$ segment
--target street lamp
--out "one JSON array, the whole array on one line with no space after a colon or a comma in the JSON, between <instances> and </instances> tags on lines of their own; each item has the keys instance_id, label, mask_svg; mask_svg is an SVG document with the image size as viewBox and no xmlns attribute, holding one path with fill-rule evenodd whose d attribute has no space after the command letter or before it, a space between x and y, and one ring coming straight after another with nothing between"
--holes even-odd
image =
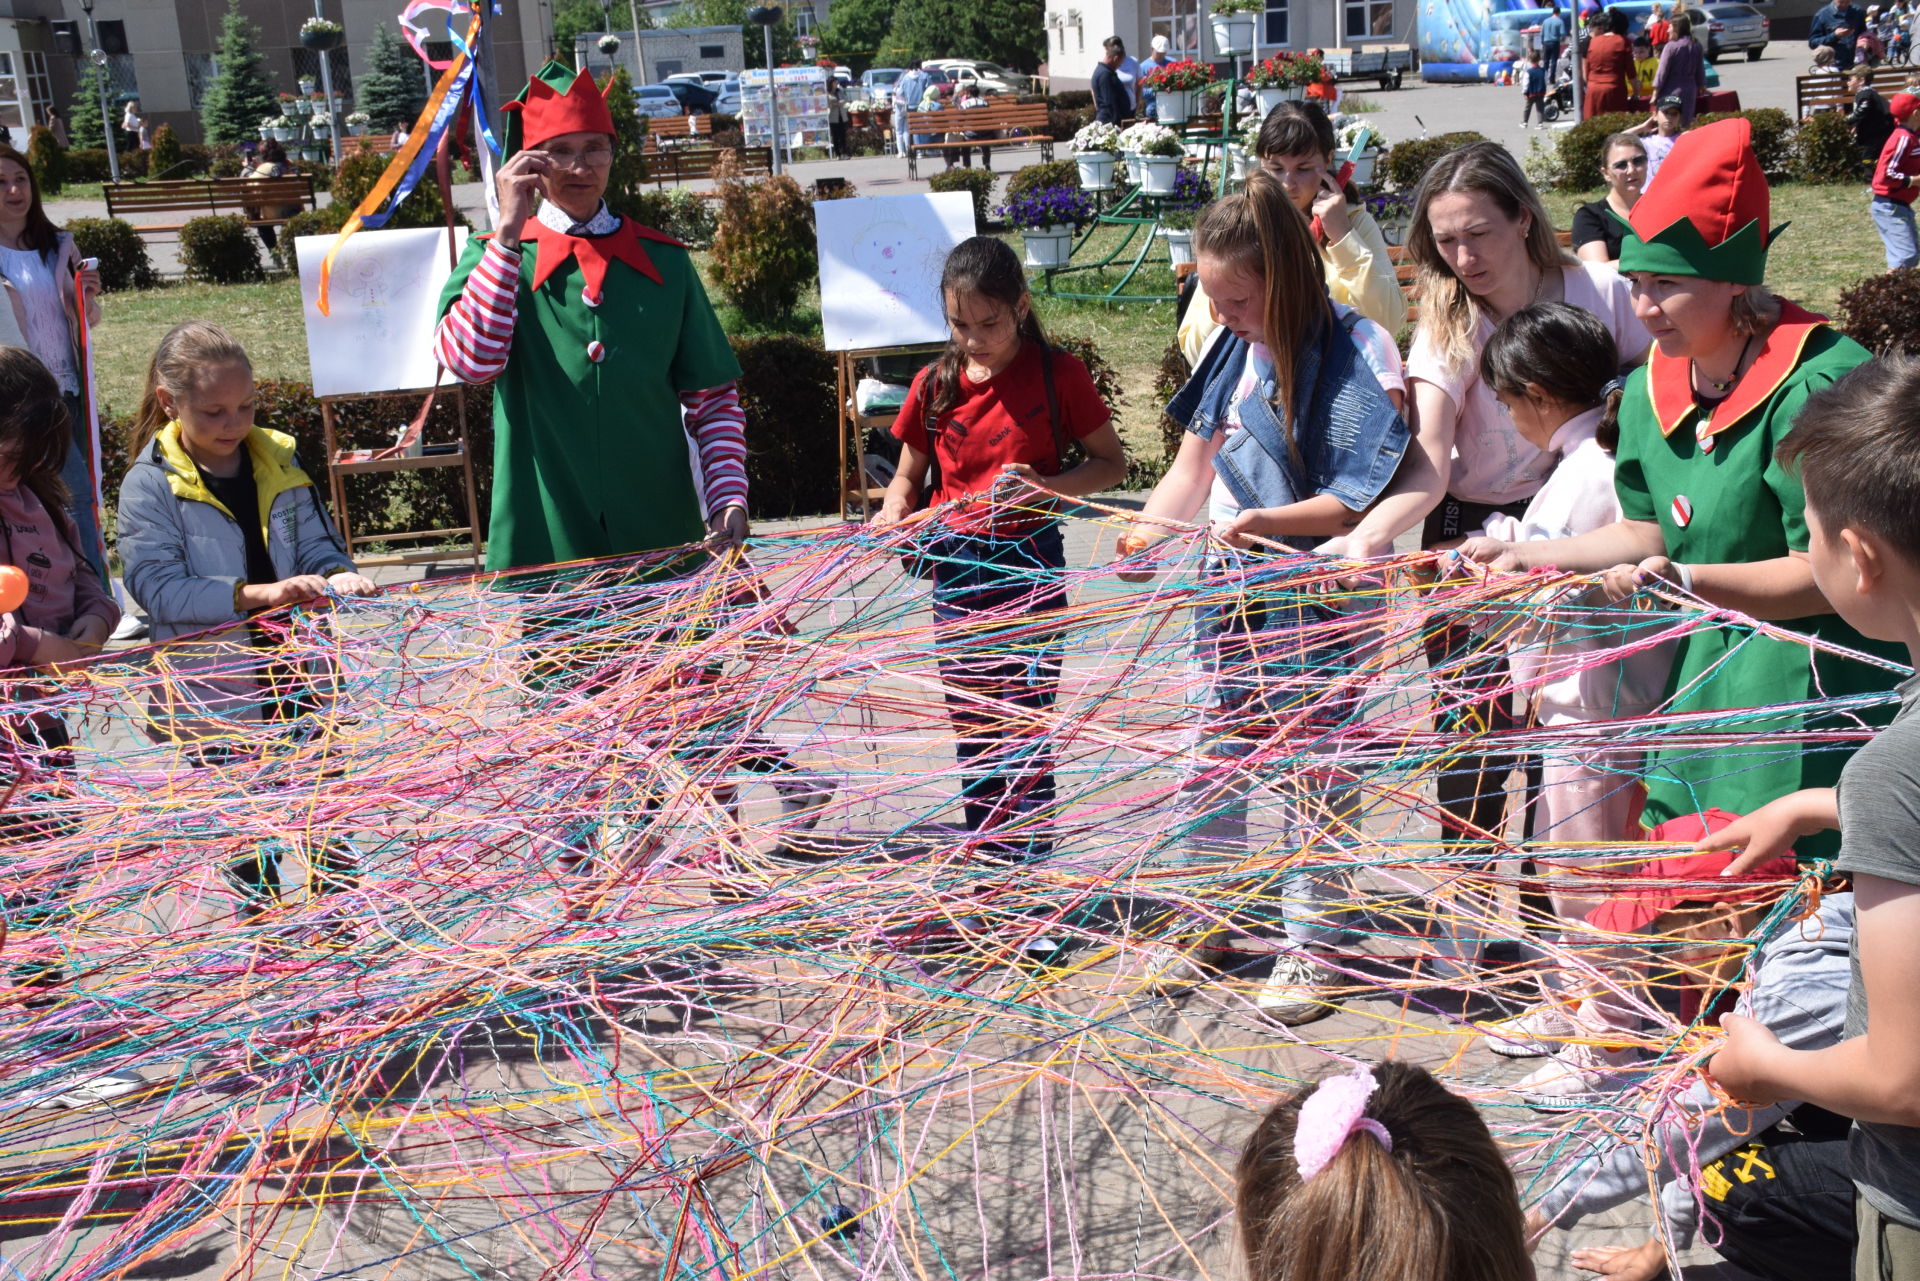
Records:
<instances>
[{"instance_id":1,"label":"street lamp","mask_svg":"<svg viewBox=\"0 0 1920 1281\"><path fill-rule=\"evenodd\" d=\"M95 0L80 0L88 24L90 49L89 60L96 68L96 83L112 183L118 186L122 180L106 91L106 77L107 55L101 50L93 14Z\"/></svg>"},{"instance_id":2,"label":"street lamp","mask_svg":"<svg viewBox=\"0 0 1920 1281\"><path fill-rule=\"evenodd\" d=\"M762 26L768 82L769 122L771 142L771 168L773 175L778 176L783 172L781 150L781 133L779 121L776 79L774 61L772 28L782 19L783 11L779 5L758 4L748 9L746 15L749 21Z\"/></svg>"}]
</instances>

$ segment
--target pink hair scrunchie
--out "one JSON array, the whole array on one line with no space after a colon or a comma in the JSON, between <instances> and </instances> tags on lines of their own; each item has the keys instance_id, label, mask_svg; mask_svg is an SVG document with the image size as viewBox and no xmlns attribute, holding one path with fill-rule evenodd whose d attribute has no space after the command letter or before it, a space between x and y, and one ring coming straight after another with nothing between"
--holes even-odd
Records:
<instances>
[{"instance_id":1,"label":"pink hair scrunchie","mask_svg":"<svg viewBox=\"0 0 1920 1281\"><path fill-rule=\"evenodd\" d=\"M1394 1149L1389 1133L1379 1121L1364 1116L1364 1107L1379 1086L1370 1068L1359 1064L1349 1072L1324 1079L1300 1106L1292 1148L1301 1180L1310 1180L1326 1167L1356 1130L1371 1134L1389 1154Z\"/></svg>"}]
</instances>

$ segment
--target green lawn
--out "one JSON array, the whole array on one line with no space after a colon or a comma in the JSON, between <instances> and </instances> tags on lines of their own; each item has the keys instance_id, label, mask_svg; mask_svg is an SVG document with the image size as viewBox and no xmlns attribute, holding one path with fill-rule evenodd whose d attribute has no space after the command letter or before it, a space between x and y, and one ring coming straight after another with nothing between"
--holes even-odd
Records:
<instances>
[{"instance_id":1,"label":"green lawn","mask_svg":"<svg viewBox=\"0 0 1920 1281\"><path fill-rule=\"evenodd\" d=\"M180 283L107 297L107 323L100 331L99 379L103 400L119 413L137 407L151 351L168 328L186 318L207 318L226 324L247 347L262 377L304 379L309 377L297 282L285 276L264 284L227 287ZM1792 221L1773 249L1769 281L1780 294L1817 310L1831 312L1841 291L1859 277L1881 272L1884 259L1860 188L1787 185L1774 192L1775 223ZM1118 426L1131 445L1153 448L1160 409L1152 390L1159 364L1174 332L1172 303L1103 304L1040 296L1036 307L1044 325L1058 335L1091 338L1121 376L1126 397ZM798 332L819 334L818 290L806 292L789 327ZM1582 195L1550 194L1546 202L1557 226L1569 226L1574 206L1599 197L1596 192ZM1161 265L1147 269L1135 283L1141 292L1171 292L1171 281L1162 250L1155 250ZM721 320L728 333L741 335L769 331L745 324L732 307L720 304ZM1060 288L1089 289L1062 281Z\"/></svg>"}]
</instances>

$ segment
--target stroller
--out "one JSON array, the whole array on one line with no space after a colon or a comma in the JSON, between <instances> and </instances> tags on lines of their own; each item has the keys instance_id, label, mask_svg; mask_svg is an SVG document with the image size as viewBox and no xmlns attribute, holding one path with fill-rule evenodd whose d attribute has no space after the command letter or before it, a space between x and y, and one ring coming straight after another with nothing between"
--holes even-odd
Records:
<instances>
[{"instance_id":1,"label":"stroller","mask_svg":"<svg viewBox=\"0 0 1920 1281\"><path fill-rule=\"evenodd\" d=\"M1543 120L1549 123L1557 121L1564 114L1571 116L1574 104L1572 75L1570 71L1565 71L1551 86L1541 106L1541 115Z\"/></svg>"}]
</instances>

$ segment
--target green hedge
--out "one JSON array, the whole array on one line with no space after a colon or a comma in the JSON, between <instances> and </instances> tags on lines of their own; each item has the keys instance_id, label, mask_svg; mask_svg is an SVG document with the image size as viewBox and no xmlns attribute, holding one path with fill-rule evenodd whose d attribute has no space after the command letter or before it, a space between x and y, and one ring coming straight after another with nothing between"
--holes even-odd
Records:
<instances>
[{"instance_id":1,"label":"green hedge","mask_svg":"<svg viewBox=\"0 0 1920 1281\"><path fill-rule=\"evenodd\" d=\"M966 168L949 169L935 173L926 181L933 192L947 192L964 191L969 193L972 199L977 227L983 229L987 226L992 194L997 176L990 170Z\"/></svg>"},{"instance_id":2,"label":"green hedge","mask_svg":"<svg viewBox=\"0 0 1920 1281\"><path fill-rule=\"evenodd\" d=\"M158 283L158 277L151 263L146 244L132 224L120 219L92 218L68 219L63 228L74 237L76 249L82 258L93 257L99 260L103 289L108 292L150 288Z\"/></svg>"},{"instance_id":3,"label":"green hedge","mask_svg":"<svg viewBox=\"0 0 1920 1281\"><path fill-rule=\"evenodd\" d=\"M1607 137L1644 123L1646 116L1640 113L1609 113L1581 121L1560 135L1558 145L1561 185L1566 190L1584 191L1602 183L1602 150Z\"/></svg>"},{"instance_id":4,"label":"green hedge","mask_svg":"<svg viewBox=\"0 0 1920 1281\"><path fill-rule=\"evenodd\" d=\"M1395 144L1382 159L1385 179L1391 187L1404 192L1412 192L1431 167L1444 155L1472 143L1487 141L1484 135L1471 131L1458 131L1431 138L1411 139Z\"/></svg>"}]
</instances>

